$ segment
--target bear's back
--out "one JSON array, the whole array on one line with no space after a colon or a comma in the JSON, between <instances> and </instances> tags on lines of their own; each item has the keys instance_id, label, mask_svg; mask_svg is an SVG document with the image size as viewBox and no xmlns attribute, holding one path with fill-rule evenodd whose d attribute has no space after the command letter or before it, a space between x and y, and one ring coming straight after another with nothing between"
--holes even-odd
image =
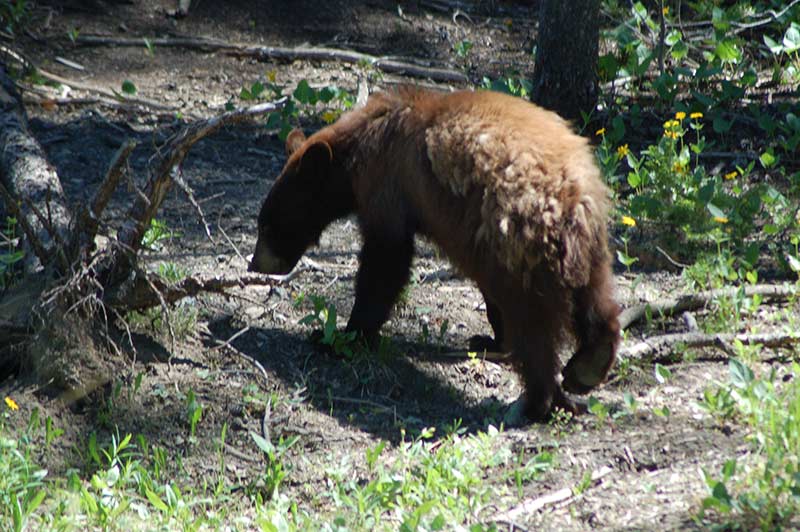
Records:
<instances>
[{"instance_id":1,"label":"bear's back","mask_svg":"<svg viewBox=\"0 0 800 532\"><path fill-rule=\"evenodd\" d=\"M432 111L425 110L427 126L425 130L426 151L435 177L455 195L465 197L477 191L483 197L477 238L486 240L510 271L527 270L545 260L557 270L568 284L577 286L587 282L592 260L590 248L605 239L608 194L586 140L572 132L567 122L557 115L517 98L498 93L484 91L454 93L432 99Z\"/></svg>"}]
</instances>

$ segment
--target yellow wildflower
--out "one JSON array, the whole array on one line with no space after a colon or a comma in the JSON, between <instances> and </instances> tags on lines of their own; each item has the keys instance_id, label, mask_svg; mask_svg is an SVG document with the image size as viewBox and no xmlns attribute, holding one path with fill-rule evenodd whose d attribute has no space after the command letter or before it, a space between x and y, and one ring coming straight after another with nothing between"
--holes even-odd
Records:
<instances>
[{"instance_id":1,"label":"yellow wildflower","mask_svg":"<svg viewBox=\"0 0 800 532\"><path fill-rule=\"evenodd\" d=\"M271 70L267 72L266 71L266 76L269 82L274 83L276 79L277 74L277 70Z\"/></svg>"},{"instance_id":2,"label":"yellow wildflower","mask_svg":"<svg viewBox=\"0 0 800 532\"><path fill-rule=\"evenodd\" d=\"M675 117L678 120L682 120L686 118L686 113L682 111L678 112L676 112Z\"/></svg>"},{"instance_id":3,"label":"yellow wildflower","mask_svg":"<svg viewBox=\"0 0 800 532\"><path fill-rule=\"evenodd\" d=\"M619 146L616 151L617 151L617 155L621 158L626 156L629 152L629 147L628 143L623 145Z\"/></svg>"},{"instance_id":4,"label":"yellow wildflower","mask_svg":"<svg viewBox=\"0 0 800 532\"><path fill-rule=\"evenodd\" d=\"M676 140L679 136L679 135L677 131L672 131L668 130L664 132L664 136L665 136L674 140L675 138Z\"/></svg>"},{"instance_id":5,"label":"yellow wildflower","mask_svg":"<svg viewBox=\"0 0 800 532\"><path fill-rule=\"evenodd\" d=\"M734 171L728 173L724 175L724 179L729 180L733 179L738 176L738 171L734 170Z\"/></svg>"},{"instance_id":6,"label":"yellow wildflower","mask_svg":"<svg viewBox=\"0 0 800 532\"><path fill-rule=\"evenodd\" d=\"M663 7L662 10L662 14L665 16L669 14L669 7Z\"/></svg>"},{"instance_id":7,"label":"yellow wildflower","mask_svg":"<svg viewBox=\"0 0 800 532\"><path fill-rule=\"evenodd\" d=\"M325 123L330 124L337 120L339 114L332 110L328 110L323 113L321 117Z\"/></svg>"},{"instance_id":8,"label":"yellow wildflower","mask_svg":"<svg viewBox=\"0 0 800 532\"><path fill-rule=\"evenodd\" d=\"M703 117L703 113L701 112L694 112L690 114L690 118L693 119L698 119Z\"/></svg>"},{"instance_id":9,"label":"yellow wildflower","mask_svg":"<svg viewBox=\"0 0 800 532\"><path fill-rule=\"evenodd\" d=\"M605 128L601 128L597 130L595 134L597 136L601 136L605 134L606 130Z\"/></svg>"},{"instance_id":10,"label":"yellow wildflower","mask_svg":"<svg viewBox=\"0 0 800 532\"><path fill-rule=\"evenodd\" d=\"M677 120L672 119L674 120L667 120L663 125L664 130L668 130L677 128L680 124L681 123Z\"/></svg>"},{"instance_id":11,"label":"yellow wildflower","mask_svg":"<svg viewBox=\"0 0 800 532\"><path fill-rule=\"evenodd\" d=\"M678 174L684 174L686 171L686 167L685 165L680 163L681 162L677 162L673 163L673 171Z\"/></svg>"},{"instance_id":12,"label":"yellow wildflower","mask_svg":"<svg viewBox=\"0 0 800 532\"><path fill-rule=\"evenodd\" d=\"M716 216L712 219L716 222L721 224L725 224L729 221L727 217L721 216Z\"/></svg>"},{"instance_id":13,"label":"yellow wildflower","mask_svg":"<svg viewBox=\"0 0 800 532\"><path fill-rule=\"evenodd\" d=\"M17 403L11 398L7 396L4 398L6 404L9 409L14 411L19 410L19 407Z\"/></svg>"},{"instance_id":14,"label":"yellow wildflower","mask_svg":"<svg viewBox=\"0 0 800 532\"><path fill-rule=\"evenodd\" d=\"M623 216L622 218L622 222L623 224L631 227L635 227L636 223L635 219L629 216Z\"/></svg>"}]
</instances>

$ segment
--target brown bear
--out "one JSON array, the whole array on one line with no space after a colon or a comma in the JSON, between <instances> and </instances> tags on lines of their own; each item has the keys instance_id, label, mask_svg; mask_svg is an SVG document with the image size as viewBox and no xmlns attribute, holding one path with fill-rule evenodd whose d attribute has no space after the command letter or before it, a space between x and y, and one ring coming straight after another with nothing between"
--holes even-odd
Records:
<instances>
[{"instance_id":1,"label":"brown bear","mask_svg":"<svg viewBox=\"0 0 800 532\"><path fill-rule=\"evenodd\" d=\"M609 197L586 139L574 134L567 123L557 115L515 97L489 91L438 93L406 87L372 95L364 107L348 112L335 123L307 138L297 129L287 139L288 161L264 202L258 220L258 238L250 270L265 273L288 273L330 222L356 212L363 237L354 306L346 329L374 339L407 281L414 251L414 235L421 234L435 242L462 273L476 282L483 295L495 339L475 337L473 347L509 350L525 384L524 413L532 420L544 420L555 406L577 414L579 408L562 392L585 393L603 381L614 361L620 333L606 229ZM562 372L563 382L558 384L559 351L571 330L578 348Z\"/></svg>"}]
</instances>

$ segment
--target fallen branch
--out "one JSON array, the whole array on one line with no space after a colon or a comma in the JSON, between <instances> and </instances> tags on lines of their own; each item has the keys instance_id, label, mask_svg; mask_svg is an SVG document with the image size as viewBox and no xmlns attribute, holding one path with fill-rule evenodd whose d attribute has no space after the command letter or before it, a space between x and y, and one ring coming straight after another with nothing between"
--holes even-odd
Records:
<instances>
[{"instance_id":1,"label":"fallen branch","mask_svg":"<svg viewBox=\"0 0 800 532\"><path fill-rule=\"evenodd\" d=\"M113 157L105 176L88 207L81 209L78 216L79 224L73 233L73 242L70 247L74 252L74 258L85 258L93 245L99 226L100 219L118 184L126 169L129 156L138 144L136 141L129 139L120 147Z\"/></svg>"},{"instance_id":2,"label":"fallen branch","mask_svg":"<svg viewBox=\"0 0 800 532\"><path fill-rule=\"evenodd\" d=\"M206 52L213 51L220 51L236 57L254 57L260 60L270 60L293 61L297 60L318 61L337 61L354 64L365 63L383 72L398 74L450 83L466 83L470 80L464 73L451 69L421 65L344 49L320 47L278 47L247 44L237 44L211 39L200 39L188 37L147 38L148 43L153 46L190 48ZM77 38L75 43L94 46L103 45L145 47L144 38L128 38L93 36L85 35Z\"/></svg>"},{"instance_id":3,"label":"fallen branch","mask_svg":"<svg viewBox=\"0 0 800 532\"><path fill-rule=\"evenodd\" d=\"M678 347L692 348L707 347L715 347L720 349L730 357L733 353L730 344L737 340L746 345L761 345L768 348L783 348L792 347L800 343L800 337L797 333L739 334L730 333L722 334L710 334L692 332L668 334L649 338L631 346L622 348L618 354L619 358L634 357L656 362L663 361L669 358Z\"/></svg>"},{"instance_id":4,"label":"fallen branch","mask_svg":"<svg viewBox=\"0 0 800 532\"><path fill-rule=\"evenodd\" d=\"M134 97L122 94L114 91L60 76L41 69L36 69L37 73L46 79L75 89L100 95L112 101L144 106L154 109L164 111L177 111L178 107L139 97Z\"/></svg>"},{"instance_id":5,"label":"fallen branch","mask_svg":"<svg viewBox=\"0 0 800 532\"><path fill-rule=\"evenodd\" d=\"M670 317L688 311L703 308L715 299L730 297L734 297L740 293L743 288L725 288L712 290L653 301L632 306L622 312L619 319L622 329L626 329L649 315L656 317ZM744 287L744 297L752 297L757 295L769 301L784 301L798 294L797 286L789 285L755 285Z\"/></svg>"},{"instance_id":6,"label":"fallen branch","mask_svg":"<svg viewBox=\"0 0 800 532\"><path fill-rule=\"evenodd\" d=\"M283 278L258 274L246 274L233 277L217 276L208 278L193 276L187 277L176 283L171 284L166 282L158 275L141 271L137 271L131 283L125 283L119 289L108 292L105 303L118 310L125 311L142 310L160 305L163 301L169 305L188 297L194 297L202 292L226 295L227 290L233 288L243 288L247 286L262 286L271 287L282 282Z\"/></svg>"},{"instance_id":7,"label":"fallen branch","mask_svg":"<svg viewBox=\"0 0 800 532\"><path fill-rule=\"evenodd\" d=\"M557 491L535 498L530 498L525 500L520 504L502 513L495 515L488 522L514 522L519 518L533 513L549 505L567 501L580 493L574 488L564 488ZM605 466L591 473L591 485L596 486L602 478L613 472L612 468Z\"/></svg>"}]
</instances>

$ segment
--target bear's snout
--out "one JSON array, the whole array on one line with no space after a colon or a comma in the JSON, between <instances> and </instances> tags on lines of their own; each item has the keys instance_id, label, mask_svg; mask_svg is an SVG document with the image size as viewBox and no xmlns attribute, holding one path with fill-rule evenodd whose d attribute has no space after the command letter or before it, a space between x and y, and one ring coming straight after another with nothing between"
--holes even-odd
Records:
<instances>
[{"instance_id":1,"label":"bear's snout","mask_svg":"<svg viewBox=\"0 0 800 532\"><path fill-rule=\"evenodd\" d=\"M267 274L284 275L290 272L295 264L278 256L259 238L252 258L249 263L247 271Z\"/></svg>"}]
</instances>

